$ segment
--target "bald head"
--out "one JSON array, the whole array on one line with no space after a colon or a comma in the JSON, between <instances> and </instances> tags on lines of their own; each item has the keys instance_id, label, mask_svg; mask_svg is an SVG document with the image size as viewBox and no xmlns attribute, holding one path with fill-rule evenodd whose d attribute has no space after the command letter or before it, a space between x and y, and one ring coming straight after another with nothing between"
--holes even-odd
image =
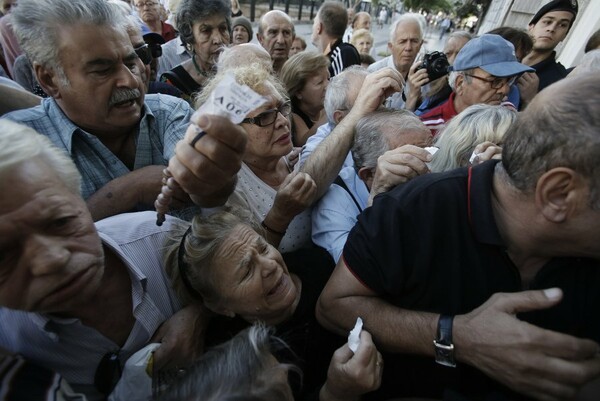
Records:
<instances>
[{"instance_id":1,"label":"bald head","mask_svg":"<svg viewBox=\"0 0 600 401\"><path fill-rule=\"evenodd\" d=\"M295 30L294 25L290 17L282 11L277 10L273 10L266 13L260 20L257 38L262 47L268 52L273 62L274 71L279 71L288 58L290 48L295 37Z\"/></svg>"}]
</instances>

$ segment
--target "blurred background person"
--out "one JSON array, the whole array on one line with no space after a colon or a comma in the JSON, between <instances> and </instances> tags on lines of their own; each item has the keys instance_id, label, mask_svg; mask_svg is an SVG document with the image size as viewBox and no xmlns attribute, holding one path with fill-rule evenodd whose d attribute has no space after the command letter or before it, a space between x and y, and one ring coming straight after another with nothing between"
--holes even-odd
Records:
<instances>
[{"instance_id":1,"label":"blurred background person","mask_svg":"<svg viewBox=\"0 0 600 401\"><path fill-rule=\"evenodd\" d=\"M242 16L238 16L232 20L232 39L231 44L236 45L251 42L253 35L253 31L251 23L246 17Z\"/></svg>"},{"instance_id":2,"label":"blurred background person","mask_svg":"<svg viewBox=\"0 0 600 401\"><path fill-rule=\"evenodd\" d=\"M189 99L205 85L210 77L214 76L217 59L224 47L230 44L231 20L230 15L231 11L229 3L224 0L205 0L201 2L194 0L182 0L177 13L177 23L182 41L191 54L191 59L185 61L171 70L162 74L161 80L167 82L181 90Z\"/></svg>"},{"instance_id":3,"label":"blurred background person","mask_svg":"<svg viewBox=\"0 0 600 401\"><path fill-rule=\"evenodd\" d=\"M177 35L175 28L171 25L163 21L161 14L161 6L159 2L155 0L134 0L134 4L137 10L138 15L146 26L152 31L162 36L167 41L174 39Z\"/></svg>"},{"instance_id":4,"label":"blurred background person","mask_svg":"<svg viewBox=\"0 0 600 401\"><path fill-rule=\"evenodd\" d=\"M364 29L359 29L354 31L350 43L357 49L359 53L363 54L370 54L373 47L374 41L374 37L372 33L368 30Z\"/></svg>"},{"instance_id":5,"label":"blurred background person","mask_svg":"<svg viewBox=\"0 0 600 401\"><path fill-rule=\"evenodd\" d=\"M305 50L306 50L307 45L305 40L301 37L297 35L294 39L290 48L289 57L290 57L296 54Z\"/></svg>"},{"instance_id":6,"label":"blurred background person","mask_svg":"<svg viewBox=\"0 0 600 401\"><path fill-rule=\"evenodd\" d=\"M327 118L324 108L325 93L329 82L329 58L317 51L305 51L292 56L283 66L280 77L290 97L292 105L292 135L294 146L303 146L308 138L314 134L319 126L327 122Z\"/></svg>"}]
</instances>

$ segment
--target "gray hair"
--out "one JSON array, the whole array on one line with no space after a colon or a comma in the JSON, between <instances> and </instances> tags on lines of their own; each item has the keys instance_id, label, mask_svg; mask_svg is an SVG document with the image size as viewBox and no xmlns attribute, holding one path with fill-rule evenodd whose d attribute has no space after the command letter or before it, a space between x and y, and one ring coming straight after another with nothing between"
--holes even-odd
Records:
<instances>
[{"instance_id":1,"label":"gray hair","mask_svg":"<svg viewBox=\"0 0 600 401\"><path fill-rule=\"evenodd\" d=\"M456 80L458 76L463 76L463 78L467 83L471 83L472 79L469 75L473 74L474 73L474 69L467 69L469 70L455 71L451 71L448 76L448 81L449 85L452 89L454 92L456 89Z\"/></svg>"},{"instance_id":2,"label":"gray hair","mask_svg":"<svg viewBox=\"0 0 600 401\"><path fill-rule=\"evenodd\" d=\"M418 117L411 112L406 110L380 109L366 115L360 119L355 128L355 137L354 144L352 148L352 154L356 171L364 167L371 169L375 169L377 165L377 159L387 151L390 150L389 142L386 133L392 129L399 135L405 132L418 131L426 131L428 130Z\"/></svg>"},{"instance_id":3,"label":"gray hair","mask_svg":"<svg viewBox=\"0 0 600 401\"><path fill-rule=\"evenodd\" d=\"M422 41L423 37L423 33L425 29L422 18L421 18L420 14L412 13L405 13L398 18L390 27L390 36L389 40L393 43L395 39L397 28L399 24L407 22L412 22L417 24L419 28L420 38Z\"/></svg>"},{"instance_id":4,"label":"gray hair","mask_svg":"<svg viewBox=\"0 0 600 401\"><path fill-rule=\"evenodd\" d=\"M592 50L584 54L580 62L576 67L569 75L569 77L577 76L581 74L596 72L600 72L600 49Z\"/></svg>"},{"instance_id":5,"label":"gray hair","mask_svg":"<svg viewBox=\"0 0 600 401\"><path fill-rule=\"evenodd\" d=\"M260 45L253 43L244 43L235 46L227 47L220 53L217 64L217 71L221 72L227 70L237 68L241 65L246 64L257 64L272 73L273 69L272 60L268 52Z\"/></svg>"},{"instance_id":6,"label":"gray hair","mask_svg":"<svg viewBox=\"0 0 600 401\"><path fill-rule=\"evenodd\" d=\"M467 108L462 112L450 120L446 127L437 135L434 143L439 149L433 157L429 167L432 172L442 172L467 165L474 148L481 143L487 141L497 144L501 143L505 134L517 117L517 113L511 109L503 106L495 106L484 104L476 104Z\"/></svg>"},{"instance_id":7,"label":"gray hair","mask_svg":"<svg viewBox=\"0 0 600 401\"><path fill-rule=\"evenodd\" d=\"M38 134L33 128L4 119L0 119L0 176L4 176L8 170L12 168L16 165L32 159L38 158L43 161L51 168L55 171L57 175L69 190L75 194L80 194L81 178L79 171L67 153L59 149L45 136Z\"/></svg>"},{"instance_id":8,"label":"gray hair","mask_svg":"<svg viewBox=\"0 0 600 401\"><path fill-rule=\"evenodd\" d=\"M192 288L201 296L204 301L213 302L219 299L219 295L215 290L215 284L211 274L211 270L217 262L215 258L217 251L223 246L230 233L240 224L247 225L261 235L265 235L264 230L249 211L239 208L225 207L223 210L209 215L196 215L192 221L190 231L182 242L183 235L187 227L183 225L174 231L174 235L167 243L166 265L167 273L171 280L172 286L181 301L185 304L193 301L196 297L190 293L181 276L181 267L179 257L179 247L183 246L183 260L186 270L185 274Z\"/></svg>"},{"instance_id":9,"label":"gray hair","mask_svg":"<svg viewBox=\"0 0 600 401\"><path fill-rule=\"evenodd\" d=\"M109 4L104 0L20 0L12 15L13 29L21 47L31 62L39 64L46 68L53 69L57 74L64 84L69 84L59 60L59 52L58 33L59 29L65 26L72 26L80 24L86 24L96 26L109 26L122 31L124 23L122 14L113 6Z\"/></svg>"},{"instance_id":10,"label":"gray hair","mask_svg":"<svg viewBox=\"0 0 600 401\"><path fill-rule=\"evenodd\" d=\"M473 35L467 31L459 30L455 31L454 31L448 35L447 39L454 38L461 38L466 40L467 41L468 41L474 38L474 35Z\"/></svg>"},{"instance_id":11,"label":"gray hair","mask_svg":"<svg viewBox=\"0 0 600 401\"><path fill-rule=\"evenodd\" d=\"M356 65L347 68L339 74L331 78L325 94L324 107L329 123L335 124L334 116L335 110L350 110L352 107L354 102L349 102L348 96L350 91L359 89L354 86L356 81L360 78L364 79L369 74L366 68Z\"/></svg>"},{"instance_id":12,"label":"gray hair","mask_svg":"<svg viewBox=\"0 0 600 401\"><path fill-rule=\"evenodd\" d=\"M160 401L204 401L229 400L270 400L293 401L291 397L291 390L287 384L273 379L278 371L292 371L300 373L299 369L292 365L280 363L273 364L274 353L283 350L290 352L288 346L280 339L274 336L272 330L261 324L256 324L242 331L230 340L207 351L186 373L184 377L172 385Z\"/></svg>"},{"instance_id":13,"label":"gray hair","mask_svg":"<svg viewBox=\"0 0 600 401\"><path fill-rule=\"evenodd\" d=\"M533 192L541 175L555 167L566 167L572 169L589 181L591 206L595 209L600 209L600 113L600 73L591 73L566 78L539 93L525 111L521 113L505 137L502 164L512 185L524 192Z\"/></svg>"},{"instance_id":14,"label":"gray hair","mask_svg":"<svg viewBox=\"0 0 600 401\"><path fill-rule=\"evenodd\" d=\"M187 46L191 46L195 44L195 40L193 32L193 28L194 24L214 16L221 16L225 18L229 34L231 35L231 6L229 1L219 0L182 0L177 8L176 23L182 42Z\"/></svg>"}]
</instances>

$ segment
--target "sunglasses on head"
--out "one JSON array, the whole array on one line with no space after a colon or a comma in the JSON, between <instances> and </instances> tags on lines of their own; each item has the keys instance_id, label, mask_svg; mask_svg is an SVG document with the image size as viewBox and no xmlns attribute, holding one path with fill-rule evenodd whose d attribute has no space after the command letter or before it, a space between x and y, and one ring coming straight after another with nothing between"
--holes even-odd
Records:
<instances>
[{"instance_id":1,"label":"sunglasses on head","mask_svg":"<svg viewBox=\"0 0 600 401\"><path fill-rule=\"evenodd\" d=\"M145 65L147 65L151 63L153 56L148 44L144 44L136 48L134 48L134 50L136 54Z\"/></svg>"}]
</instances>

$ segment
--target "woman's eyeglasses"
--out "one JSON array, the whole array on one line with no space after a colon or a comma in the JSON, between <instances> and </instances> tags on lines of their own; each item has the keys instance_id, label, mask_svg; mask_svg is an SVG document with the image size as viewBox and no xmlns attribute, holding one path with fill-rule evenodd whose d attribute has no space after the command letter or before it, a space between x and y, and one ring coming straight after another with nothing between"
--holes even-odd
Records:
<instances>
[{"instance_id":1,"label":"woman's eyeglasses","mask_svg":"<svg viewBox=\"0 0 600 401\"><path fill-rule=\"evenodd\" d=\"M242 123L254 124L260 127L264 127L268 126L272 124L276 121L278 113L281 113L286 118L291 112L291 102L286 102L281 104L278 108L274 109L268 110L254 117L243 119Z\"/></svg>"}]
</instances>

